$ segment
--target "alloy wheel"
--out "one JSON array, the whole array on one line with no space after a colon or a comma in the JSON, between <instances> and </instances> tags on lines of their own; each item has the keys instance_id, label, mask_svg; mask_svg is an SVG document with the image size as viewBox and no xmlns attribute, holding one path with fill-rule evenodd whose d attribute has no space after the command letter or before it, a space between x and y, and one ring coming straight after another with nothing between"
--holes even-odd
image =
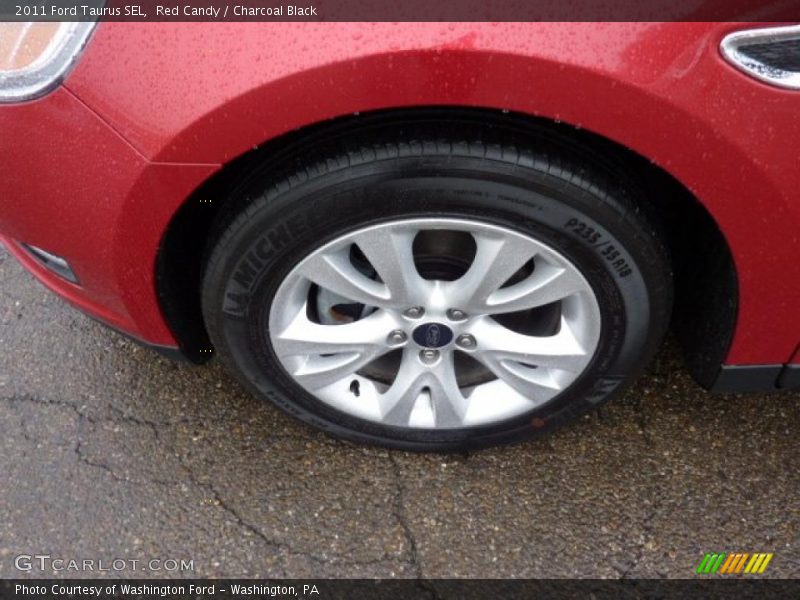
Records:
<instances>
[{"instance_id":1,"label":"alloy wheel","mask_svg":"<svg viewBox=\"0 0 800 600\"><path fill-rule=\"evenodd\" d=\"M491 424L523 414L546 404L571 385L589 366L600 340L601 316L595 292L576 266L553 247L514 230L472 219L412 218L371 225L340 236L305 256L279 285L269 316L269 335L276 358L295 382L322 402L352 416L394 427L449 429Z\"/></svg>"}]
</instances>

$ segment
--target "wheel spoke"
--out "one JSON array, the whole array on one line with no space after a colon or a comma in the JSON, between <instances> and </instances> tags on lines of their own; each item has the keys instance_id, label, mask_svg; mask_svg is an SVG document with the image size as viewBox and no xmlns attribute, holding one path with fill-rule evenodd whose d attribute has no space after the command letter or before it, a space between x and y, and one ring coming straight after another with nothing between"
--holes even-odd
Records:
<instances>
[{"instance_id":1,"label":"wheel spoke","mask_svg":"<svg viewBox=\"0 0 800 600\"><path fill-rule=\"evenodd\" d=\"M336 252L316 255L309 258L302 264L299 270L300 274L321 287L326 289L352 301L370 306L384 307L391 296L385 284L371 279L356 269L350 260L349 249Z\"/></svg>"},{"instance_id":2,"label":"wheel spoke","mask_svg":"<svg viewBox=\"0 0 800 600\"><path fill-rule=\"evenodd\" d=\"M322 354L361 351L373 347L384 347L387 333L395 326L395 319L389 314L383 311L378 311L360 320L348 324L324 325L309 320L306 314L306 306L304 305L289 325L275 336L275 348L277 356L286 356L304 354Z\"/></svg>"},{"instance_id":3,"label":"wheel spoke","mask_svg":"<svg viewBox=\"0 0 800 600\"><path fill-rule=\"evenodd\" d=\"M379 354L370 352L362 353L348 353L336 354L328 356L308 356L292 374L301 383L311 389L319 389L351 376L357 371L379 356Z\"/></svg>"},{"instance_id":4,"label":"wheel spoke","mask_svg":"<svg viewBox=\"0 0 800 600\"><path fill-rule=\"evenodd\" d=\"M475 314L486 312L487 299L529 260L534 256L535 250L530 243L523 239L509 236L499 236L486 233L473 234L476 244L476 254L470 267L462 277L445 285L445 293L452 304Z\"/></svg>"},{"instance_id":5,"label":"wheel spoke","mask_svg":"<svg viewBox=\"0 0 800 600\"><path fill-rule=\"evenodd\" d=\"M543 403L553 396L554 391L559 391L563 388L560 383L554 379L550 370L532 367L510 360L504 360L491 356L484 356L482 362L502 381L526 399L537 405Z\"/></svg>"},{"instance_id":6,"label":"wheel spoke","mask_svg":"<svg viewBox=\"0 0 800 600\"><path fill-rule=\"evenodd\" d=\"M436 427L458 427L463 423L469 404L469 399L462 394L457 381L454 365L454 356L452 352L448 352L433 370L433 376L429 387L430 397L433 407Z\"/></svg>"},{"instance_id":7,"label":"wheel spoke","mask_svg":"<svg viewBox=\"0 0 800 600\"><path fill-rule=\"evenodd\" d=\"M389 295L389 305L397 308L423 304L430 293L432 284L421 276L416 267L413 254L413 242L417 231L412 229L398 229L387 231L371 230L359 235L356 239L356 243L372 265L388 289Z\"/></svg>"},{"instance_id":8,"label":"wheel spoke","mask_svg":"<svg viewBox=\"0 0 800 600\"><path fill-rule=\"evenodd\" d=\"M508 360L543 368L553 368L578 373L584 369L590 358L576 337L569 323L562 317L559 333L552 336L530 336L517 333L488 317L484 317L475 321L469 332L479 340L477 350L471 355L491 369L497 365L498 361Z\"/></svg>"},{"instance_id":9,"label":"wheel spoke","mask_svg":"<svg viewBox=\"0 0 800 600\"><path fill-rule=\"evenodd\" d=\"M398 426L408 426L412 411L419 400L428 378L428 374L421 364L417 361L416 351L412 349L406 349L403 354L401 364L395 379L391 385L379 398L383 423Z\"/></svg>"},{"instance_id":10,"label":"wheel spoke","mask_svg":"<svg viewBox=\"0 0 800 600\"><path fill-rule=\"evenodd\" d=\"M349 376L391 349L386 343L386 335L395 325L395 320L387 313L379 311L359 321L341 325L323 325L310 321L306 315L306 307L303 306L291 323L281 332L273 337L275 352L287 365L286 358L294 357L292 373L303 384L313 389L328 385Z\"/></svg>"},{"instance_id":11,"label":"wheel spoke","mask_svg":"<svg viewBox=\"0 0 800 600\"><path fill-rule=\"evenodd\" d=\"M404 353L401 365L394 382L380 398L384 422L398 426L407 426L417 403L427 401L431 403L435 427L457 427L463 423L469 402L462 394L456 379L453 361L453 354L449 352L443 356L438 364L431 368L423 366L417 359L416 350L408 349Z\"/></svg>"},{"instance_id":12,"label":"wheel spoke","mask_svg":"<svg viewBox=\"0 0 800 600\"><path fill-rule=\"evenodd\" d=\"M565 298L573 294L585 290L585 284L583 279L574 271L548 265L537 265L534 272L524 280L508 287L496 290L485 301L485 313L496 314L514 312L546 305Z\"/></svg>"}]
</instances>

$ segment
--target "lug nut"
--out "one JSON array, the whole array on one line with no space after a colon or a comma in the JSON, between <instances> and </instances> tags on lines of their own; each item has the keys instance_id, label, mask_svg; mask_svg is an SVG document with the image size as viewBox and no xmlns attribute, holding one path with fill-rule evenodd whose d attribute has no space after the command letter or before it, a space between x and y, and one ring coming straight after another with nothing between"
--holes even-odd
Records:
<instances>
[{"instance_id":1,"label":"lug nut","mask_svg":"<svg viewBox=\"0 0 800 600\"><path fill-rule=\"evenodd\" d=\"M425 349L420 352L420 358L423 363L428 365L432 364L438 360L440 354L438 350L432 349Z\"/></svg>"},{"instance_id":2,"label":"lug nut","mask_svg":"<svg viewBox=\"0 0 800 600\"><path fill-rule=\"evenodd\" d=\"M467 315L464 311L457 309L450 309L446 312L448 319L454 321L460 321L466 319Z\"/></svg>"},{"instance_id":3,"label":"lug nut","mask_svg":"<svg viewBox=\"0 0 800 600\"><path fill-rule=\"evenodd\" d=\"M469 334L460 334L456 340L456 344L461 347L465 349L473 349L477 346L477 342L473 336Z\"/></svg>"},{"instance_id":4,"label":"lug nut","mask_svg":"<svg viewBox=\"0 0 800 600\"><path fill-rule=\"evenodd\" d=\"M422 307L416 306L417 307L412 307L408 309L404 312L404 315L409 318L415 319L419 319L423 316L425 311Z\"/></svg>"},{"instance_id":5,"label":"lug nut","mask_svg":"<svg viewBox=\"0 0 800 600\"><path fill-rule=\"evenodd\" d=\"M389 344L394 345L398 345L403 343L406 341L407 337L406 333L400 330L395 330L389 333L387 340Z\"/></svg>"}]
</instances>

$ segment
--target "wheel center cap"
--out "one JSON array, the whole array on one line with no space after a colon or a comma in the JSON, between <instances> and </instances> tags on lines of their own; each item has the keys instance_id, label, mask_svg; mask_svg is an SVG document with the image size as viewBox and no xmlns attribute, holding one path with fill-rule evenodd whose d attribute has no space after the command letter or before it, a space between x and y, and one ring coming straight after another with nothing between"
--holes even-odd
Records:
<instances>
[{"instance_id":1,"label":"wheel center cap","mask_svg":"<svg viewBox=\"0 0 800 600\"><path fill-rule=\"evenodd\" d=\"M450 343L453 338L453 332L448 326L440 323L425 323L415 328L412 335L415 342L419 345L428 348L440 348Z\"/></svg>"}]
</instances>

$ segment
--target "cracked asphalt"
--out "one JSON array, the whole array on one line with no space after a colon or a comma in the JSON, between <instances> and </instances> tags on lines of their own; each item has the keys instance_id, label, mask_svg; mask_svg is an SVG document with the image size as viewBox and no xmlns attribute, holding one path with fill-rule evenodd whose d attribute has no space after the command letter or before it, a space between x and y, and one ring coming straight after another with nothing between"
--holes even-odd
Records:
<instances>
[{"instance_id":1,"label":"cracked asphalt","mask_svg":"<svg viewBox=\"0 0 800 600\"><path fill-rule=\"evenodd\" d=\"M195 571L167 573L127 569L116 576L276 577L690 577L706 551L775 552L766 576L800 577L800 394L733 396L707 394L691 381L670 343L630 391L592 416L543 440L466 455L422 455L353 446L311 430L249 395L216 363L201 368L172 363L82 316L37 283L0 248L0 577L53 576L52 571L19 573L12 560L19 554L43 554L70 559L192 559Z\"/></svg>"}]
</instances>

